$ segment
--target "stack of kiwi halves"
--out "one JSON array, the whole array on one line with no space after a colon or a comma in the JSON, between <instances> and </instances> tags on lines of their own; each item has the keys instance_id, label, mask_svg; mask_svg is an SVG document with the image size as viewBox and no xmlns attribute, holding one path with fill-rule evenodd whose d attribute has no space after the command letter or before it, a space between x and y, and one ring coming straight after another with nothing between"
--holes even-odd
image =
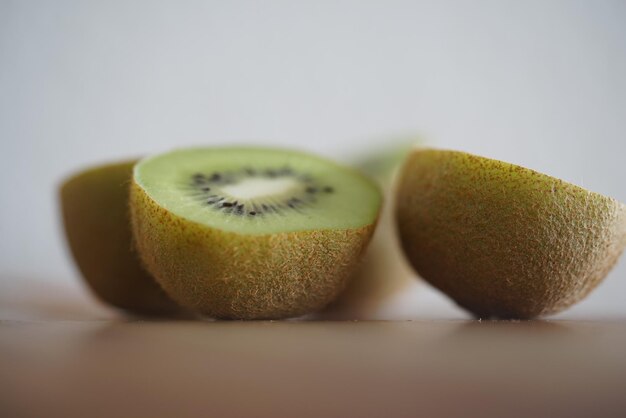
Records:
<instances>
[{"instance_id":1,"label":"stack of kiwi halves","mask_svg":"<svg viewBox=\"0 0 626 418\"><path fill-rule=\"evenodd\" d=\"M319 311L337 298L355 272L376 227L383 196L374 182L355 170L312 155L294 151L268 148L227 147L182 149L133 161L101 166L84 171L68 179L61 188L62 214L70 249L85 280L96 295L109 304L135 314L168 315L187 312L223 319L275 319L295 317ZM626 245L626 207L619 202L525 168L460 152L415 148L406 158L394 189L396 227L405 255L420 276L478 317L527 318L558 312L583 298L607 275Z\"/></svg>"}]
</instances>

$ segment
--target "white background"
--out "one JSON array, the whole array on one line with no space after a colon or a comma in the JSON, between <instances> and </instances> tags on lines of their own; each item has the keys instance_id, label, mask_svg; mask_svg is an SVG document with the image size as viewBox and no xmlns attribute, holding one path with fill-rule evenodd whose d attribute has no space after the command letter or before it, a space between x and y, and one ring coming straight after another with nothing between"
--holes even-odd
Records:
<instances>
[{"instance_id":1,"label":"white background","mask_svg":"<svg viewBox=\"0 0 626 418\"><path fill-rule=\"evenodd\" d=\"M347 161L369 150L378 149L395 136L422 133L432 145L469 151L525 165L626 201L626 1L439 1L427 2L405 1L16 1L0 0L0 292L5 300L36 288L85 293L67 254L60 230L56 188L64 176L89 164L161 151L190 144L258 143L296 147ZM589 298L566 313L565 317L626 316L626 262L622 262ZM390 309L395 317L462 316L447 300L423 286L402 296Z\"/></svg>"}]
</instances>

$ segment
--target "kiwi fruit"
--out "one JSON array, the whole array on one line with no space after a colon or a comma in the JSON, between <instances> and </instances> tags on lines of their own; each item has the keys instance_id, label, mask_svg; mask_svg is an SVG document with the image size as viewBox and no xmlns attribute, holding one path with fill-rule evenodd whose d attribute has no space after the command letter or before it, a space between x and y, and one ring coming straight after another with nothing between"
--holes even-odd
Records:
<instances>
[{"instance_id":1,"label":"kiwi fruit","mask_svg":"<svg viewBox=\"0 0 626 418\"><path fill-rule=\"evenodd\" d=\"M267 148L227 147L182 149L146 158L135 165L131 190L131 218L136 245L145 266L172 298L181 305L197 313L216 318L237 319L274 319L296 317L319 310L336 298L354 272L375 228L382 200L381 194L375 183L357 172L318 157L293 151Z\"/></svg>"},{"instance_id":2,"label":"kiwi fruit","mask_svg":"<svg viewBox=\"0 0 626 418\"><path fill-rule=\"evenodd\" d=\"M150 275L142 268L138 256L133 250L128 206L129 186L135 161L127 161L93 167L72 176L64 182L60 188L60 198L62 218L69 247L76 263L88 286L97 297L108 304L132 313L144 315L161 315L172 314L180 309L165 293Z\"/></svg>"},{"instance_id":3,"label":"kiwi fruit","mask_svg":"<svg viewBox=\"0 0 626 418\"><path fill-rule=\"evenodd\" d=\"M405 253L420 276L478 317L513 318L525 319L559 312L585 297L608 274L626 245L626 206L615 200L526 168L461 152L427 149L417 149L410 154L403 167L396 196L397 227Z\"/></svg>"}]
</instances>

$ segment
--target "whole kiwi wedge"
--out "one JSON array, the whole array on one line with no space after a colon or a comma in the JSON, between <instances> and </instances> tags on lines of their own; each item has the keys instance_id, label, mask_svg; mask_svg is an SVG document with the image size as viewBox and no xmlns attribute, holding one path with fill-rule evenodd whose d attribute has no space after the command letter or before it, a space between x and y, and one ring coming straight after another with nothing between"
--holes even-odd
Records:
<instances>
[{"instance_id":1,"label":"whole kiwi wedge","mask_svg":"<svg viewBox=\"0 0 626 418\"><path fill-rule=\"evenodd\" d=\"M608 274L626 245L626 206L615 200L526 168L461 152L417 148L411 153L404 164L396 196L398 229L404 251L420 276L453 299L457 304L481 318L511 318L526 319L559 312L585 297Z\"/></svg>"},{"instance_id":2,"label":"whole kiwi wedge","mask_svg":"<svg viewBox=\"0 0 626 418\"><path fill-rule=\"evenodd\" d=\"M268 148L228 147L182 149L146 158L135 165L131 193L131 216L135 241L144 265L176 302L194 312L215 318L236 319L279 319L299 316L319 310L336 298L354 272L375 228L382 200L381 194L375 183L357 172L321 158L300 152Z\"/></svg>"},{"instance_id":3,"label":"whole kiwi wedge","mask_svg":"<svg viewBox=\"0 0 626 418\"><path fill-rule=\"evenodd\" d=\"M124 161L90 168L73 175L63 183L60 189L60 198L62 217L67 240L74 259L85 281L94 294L104 302L134 314L147 315L168 315L176 312L180 309L165 293L156 282L142 267L139 259L132 247L132 237L128 205L129 195L129 186L135 161Z\"/></svg>"}]
</instances>

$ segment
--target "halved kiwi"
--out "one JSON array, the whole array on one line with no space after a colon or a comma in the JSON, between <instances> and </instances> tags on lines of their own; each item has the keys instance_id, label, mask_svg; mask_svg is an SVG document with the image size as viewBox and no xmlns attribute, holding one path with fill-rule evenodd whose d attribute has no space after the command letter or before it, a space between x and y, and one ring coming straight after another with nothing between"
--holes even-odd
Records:
<instances>
[{"instance_id":1,"label":"halved kiwi","mask_svg":"<svg viewBox=\"0 0 626 418\"><path fill-rule=\"evenodd\" d=\"M295 317L320 309L333 300L345 286L369 241L377 220L382 200L378 187L359 173L321 158L302 153L275 149L235 147L231 148L201 148L178 150L144 159L135 166L131 194L132 224L137 247L145 266L174 300L193 311L217 318L260 319Z\"/></svg>"},{"instance_id":2,"label":"halved kiwi","mask_svg":"<svg viewBox=\"0 0 626 418\"><path fill-rule=\"evenodd\" d=\"M139 259L131 244L132 238L128 208L129 186L135 160L91 167L72 176L63 183L60 189L60 200L64 227L71 252L78 267L89 287L98 298L111 305L136 314L170 314L178 311L178 307L165 293L149 274L141 267Z\"/></svg>"},{"instance_id":3,"label":"halved kiwi","mask_svg":"<svg viewBox=\"0 0 626 418\"><path fill-rule=\"evenodd\" d=\"M397 192L397 224L403 247L412 264L421 276L478 317L529 318L561 311L583 298L608 274L626 245L626 206L615 200L526 168L461 152L426 149L417 149L409 156L403 168Z\"/></svg>"}]
</instances>

